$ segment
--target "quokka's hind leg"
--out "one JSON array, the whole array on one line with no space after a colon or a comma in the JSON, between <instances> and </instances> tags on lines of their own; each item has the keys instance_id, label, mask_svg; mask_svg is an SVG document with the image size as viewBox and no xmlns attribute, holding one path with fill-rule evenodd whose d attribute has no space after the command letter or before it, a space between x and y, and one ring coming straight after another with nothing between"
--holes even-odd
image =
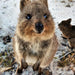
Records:
<instances>
[{"instance_id":1,"label":"quokka's hind leg","mask_svg":"<svg viewBox=\"0 0 75 75\"><path fill-rule=\"evenodd\" d=\"M19 65L16 71L16 73L17 75L21 75L24 68L25 70L28 66L28 65L23 59L21 62L21 65Z\"/></svg>"}]
</instances>

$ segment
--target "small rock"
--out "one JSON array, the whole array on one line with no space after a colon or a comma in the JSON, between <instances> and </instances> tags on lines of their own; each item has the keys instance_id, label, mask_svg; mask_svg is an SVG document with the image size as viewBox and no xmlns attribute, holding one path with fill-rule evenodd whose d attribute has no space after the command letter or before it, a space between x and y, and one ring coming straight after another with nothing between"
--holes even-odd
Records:
<instances>
[{"instance_id":1,"label":"small rock","mask_svg":"<svg viewBox=\"0 0 75 75\"><path fill-rule=\"evenodd\" d=\"M69 5L69 4L65 6L67 7L72 7Z\"/></svg>"},{"instance_id":2,"label":"small rock","mask_svg":"<svg viewBox=\"0 0 75 75\"><path fill-rule=\"evenodd\" d=\"M7 44L7 43L11 42L11 38L9 35L7 37L6 35L3 39L3 44Z\"/></svg>"},{"instance_id":3,"label":"small rock","mask_svg":"<svg viewBox=\"0 0 75 75\"><path fill-rule=\"evenodd\" d=\"M65 3L65 1L61 1L61 3Z\"/></svg>"},{"instance_id":4,"label":"small rock","mask_svg":"<svg viewBox=\"0 0 75 75\"><path fill-rule=\"evenodd\" d=\"M1 27L0 30L2 29Z\"/></svg>"},{"instance_id":5,"label":"small rock","mask_svg":"<svg viewBox=\"0 0 75 75\"><path fill-rule=\"evenodd\" d=\"M2 56L5 56L5 52L2 52Z\"/></svg>"}]
</instances>

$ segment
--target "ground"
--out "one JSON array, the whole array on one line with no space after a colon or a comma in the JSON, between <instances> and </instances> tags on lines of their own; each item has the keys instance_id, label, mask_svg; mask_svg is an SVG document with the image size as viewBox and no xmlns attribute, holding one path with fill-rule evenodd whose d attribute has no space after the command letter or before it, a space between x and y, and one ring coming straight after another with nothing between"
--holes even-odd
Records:
<instances>
[{"instance_id":1,"label":"ground","mask_svg":"<svg viewBox=\"0 0 75 75\"><path fill-rule=\"evenodd\" d=\"M10 67L12 64L13 68L15 68L15 69L13 69L13 70L9 71L3 73L3 75L11 75L12 72L13 72L13 70L14 70L15 73L15 70L17 65L14 61L13 55L11 56L11 54L13 54L13 48L12 48L12 37L13 37L17 23L19 14L20 11L19 11L19 0L0 0L0 71L2 71L3 68L2 67L6 66L7 67L9 66ZM55 56L54 59L51 64L50 67L53 73L53 75L75 75L74 73L74 70L69 69L71 65L72 66L72 64L68 66L65 66L65 67L59 67L57 66L58 63L57 63L60 57L64 53L68 52L68 48L61 45L62 42L64 43L64 42L67 42L63 40L63 38L61 37L61 33L58 27L58 25L62 20L65 20L69 18L72 18L72 23L70 24L75 25L75 0L48 0L49 9L55 22L56 30L55 32L56 32L56 35L57 35L59 42L59 47L57 52ZM34 73L31 67L28 67L28 69L24 71L23 75L25 74L25 75L32 75L33 74L33 75L36 75L37 74L37 72ZM73 65L73 69L75 69L75 65ZM5 58L7 58L7 60L4 60ZM9 61L8 60L11 59L11 62ZM5 63L1 63L1 62L5 62ZM9 63L9 64L5 64L5 63ZM14 62L13 64L11 62ZM9 58L8 57L9 56ZM15 64L13 65L13 64ZM14 73L13 74L14 75ZM75 54L75 53L74 53ZM10 56L11 56L11 57ZM12 58L12 59L11 58Z\"/></svg>"}]
</instances>

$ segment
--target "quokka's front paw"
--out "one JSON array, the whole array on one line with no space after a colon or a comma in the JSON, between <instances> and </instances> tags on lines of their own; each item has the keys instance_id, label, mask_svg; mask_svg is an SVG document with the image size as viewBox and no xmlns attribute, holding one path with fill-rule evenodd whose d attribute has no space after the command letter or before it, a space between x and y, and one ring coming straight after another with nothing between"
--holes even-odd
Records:
<instances>
[{"instance_id":1,"label":"quokka's front paw","mask_svg":"<svg viewBox=\"0 0 75 75\"><path fill-rule=\"evenodd\" d=\"M22 63L21 67L23 68L21 69L27 69L28 68L28 64L27 63L22 61L21 63Z\"/></svg>"}]
</instances>

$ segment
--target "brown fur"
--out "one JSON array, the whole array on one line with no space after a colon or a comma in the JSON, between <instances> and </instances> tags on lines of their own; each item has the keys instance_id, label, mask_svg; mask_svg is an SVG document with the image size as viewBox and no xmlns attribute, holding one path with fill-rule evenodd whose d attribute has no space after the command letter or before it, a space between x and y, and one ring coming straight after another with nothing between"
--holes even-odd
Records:
<instances>
[{"instance_id":1,"label":"brown fur","mask_svg":"<svg viewBox=\"0 0 75 75\"><path fill-rule=\"evenodd\" d=\"M75 49L75 38L72 38L68 39L70 47L73 49Z\"/></svg>"},{"instance_id":2,"label":"brown fur","mask_svg":"<svg viewBox=\"0 0 75 75\"><path fill-rule=\"evenodd\" d=\"M71 23L71 19L66 20L62 21L59 25L59 27L62 32L64 37L68 39L69 42L71 47L75 48L75 26L72 26Z\"/></svg>"},{"instance_id":3,"label":"brown fur","mask_svg":"<svg viewBox=\"0 0 75 75\"><path fill-rule=\"evenodd\" d=\"M24 62L27 62L27 64L33 66L37 63L41 64L38 66L43 69L47 67L49 65L53 58L57 50L58 44L56 36L54 30L55 32L55 29L54 22L50 13L48 9L47 0L36 0L31 2L30 0L21 0L20 5L20 10L21 10L18 23L16 30L16 35L14 37L14 49L16 61L21 65L19 66L23 65ZM42 32L43 33L38 34L35 28L35 23L38 22L40 22L38 21L42 22L43 26L44 24L44 28ZM33 17L29 20L26 19L27 14L31 14L32 16ZM44 18L44 14L47 14L47 19ZM20 62L23 60L23 63Z\"/></svg>"}]
</instances>

